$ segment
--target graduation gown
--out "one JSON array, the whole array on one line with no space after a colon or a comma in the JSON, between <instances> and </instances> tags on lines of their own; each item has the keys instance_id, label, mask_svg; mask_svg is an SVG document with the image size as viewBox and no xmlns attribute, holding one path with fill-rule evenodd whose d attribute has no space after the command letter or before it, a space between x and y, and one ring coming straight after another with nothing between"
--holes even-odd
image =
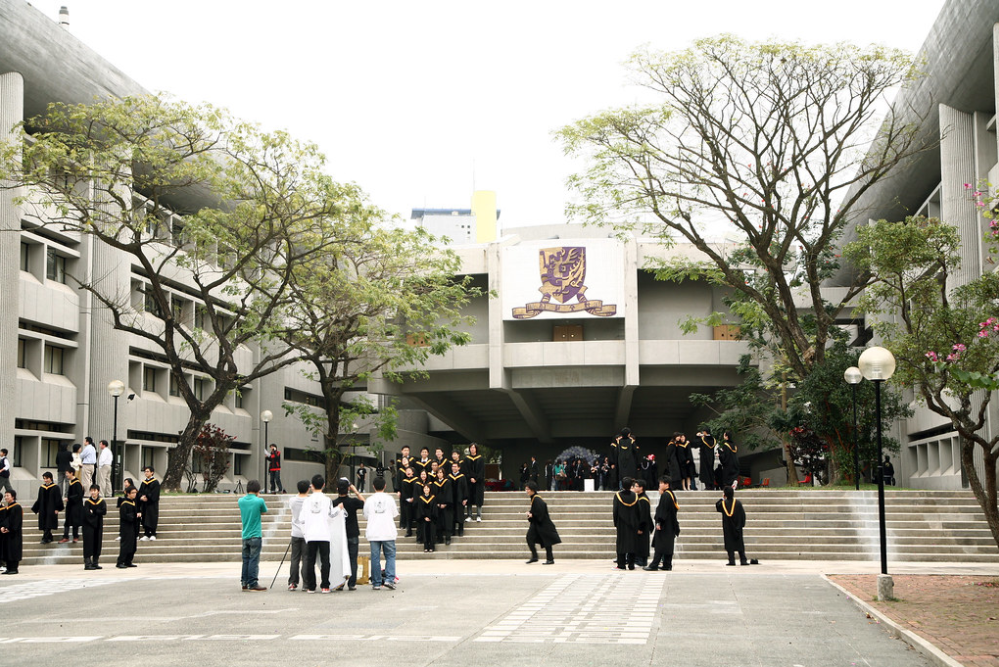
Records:
<instances>
[{"instance_id":1,"label":"graduation gown","mask_svg":"<svg viewBox=\"0 0 999 667\"><path fill-rule=\"evenodd\" d=\"M671 556L674 552L674 538L680 534L680 527L677 519L678 503L671 489L661 494L654 517L655 525L653 536L653 547L656 552Z\"/></svg>"},{"instance_id":2,"label":"graduation gown","mask_svg":"<svg viewBox=\"0 0 999 667\"><path fill-rule=\"evenodd\" d=\"M400 526L406 529L407 531L411 529L414 511L414 507L412 501L414 498L415 484L417 477L413 476L409 477L403 476L400 485Z\"/></svg>"},{"instance_id":3,"label":"graduation gown","mask_svg":"<svg viewBox=\"0 0 999 667\"><path fill-rule=\"evenodd\" d=\"M140 530L139 520L137 516L138 508L132 500L123 499L119 505L119 534L120 540L118 564L127 564L131 563L136 551L138 537Z\"/></svg>"},{"instance_id":4,"label":"graduation gown","mask_svg":"<svg viewBox=\"0 0 999 667\"><path fill-rule=\"evenodd\" d=\"M698 445L700 469L698 477L704 489L711 489L714 485L714 473L713 475L715 456L715 440L713 436L709 435L702 435L699 447Z\"/></svg>"},{"instance_id":5,"label":"graduation gown","mask_svg":"<svg viewBox=\"0 0 999 667\"><path fill-rule=\"evenodd\" d=\"M529 527L527 534L527 540L529 544L538 544L546 548L562 543L555 526L550 517L546 502L536 493L532 498L530 510Z\"/></svg>"},{"instance_id":6,"label":"graduation gown","mask_svg":"<svg viewBox=\"0 0 999 667\"><path fill-rule=\"evenodd\" d=\"M450 536L454 522L454 515L453 492L451 480L446 476L443 481L438 480L432 484L432 491L436 497L436 502L438 506L438 514L437 521L439 534L445 536Z\"/></svg>"},{"instance_id":7,"label":"graduation gown","mask_svg":"<svg viewBox=\"0 0 999 667\"><path fill-rule=\"evenodd\" d=\"M639 552L639 542L641 537L638 533L641 522L640 512L637 495L628 490L622 490L615 494L613 505L613 517L614 525L617 530L616 545L617 554L634 554Z\"/></svg>"},{"instance_id":8,"label":"graduation gown","mask_svg":"<svg viewBox=\"0 0 999 667\"><path fill-rule=\"evenodd\" d=\"M739 461L737 453L737 447L727 442L723 441L719 445L719 451L722 470L722 486L731 486L739 476Z\"/></svg>"},{"instance_id":9,"label":"graduation gown","mask_svg":"<svg viewBox=\"0 0 999 667\"><path fill-rule=\"evenodd\" d=\"M67 495L65 523L69 526L79 526L83 525L83 503L84 493L82 485L79 480L73 479L68 486Z\"/></svg>"},{"instance_id":10,"label":"graduation gown","mask_svg":"<svg viewBox=\"0 0 999 667\"><path fill-rule=\"evenodd\" d=\"M677 462L679 467L680 473L682 478L694 478L695 472L693 453L688 443L678 443L676 447Z\"/></svg>"},{"instance_id":11,"label":"graduation gown","mask_svg":"<svg viewBox=\"0 0 999 667\"><path fill-rule=\"evenodd\" d=\"M479 507L483 506L485 483L485 461L482 455L469 456L465 459L466 463L465 475L468 480L468 505Z\"/></svg>"},{"instance_id":12,"label":"graduation gown","mask_svg":"<svg viewBox=\"0 0 999 667\"><path fill-rule=\"evenodd\" d=\"M623 480L625 477L636 478L638 473L638 447L633 438L623 438L612 445L612 451L616 453L616 463L617 467L618 481Z\"/></svg>"},{"instance_id":13,"label":"graduation gown","mask_svg":"<svg viewBox=\"0 0 999 667\"><path fill-rule=\"evenodd\" d=\"M666 453L664 463L663 475L667 476L670 481L671 487L675 488L680 486L682 479L676 452L677 448L676 443L671 440L666 447Z\"/></svg>"},{"instance_id":14,"label":"graduation gown","mask_svg":"<svg viewBox=\"0 0 999 667\"><path fill-rule=\"evenodd\" d=\"M658 467L655 461L644 460L641 464L641 477L645 480L647 489L658 488L657 480L658 476Z\"/></svg>"},{"instance_id":15,"label":"graduation gown","mask_svg":"<svg viewBox=\"0 0 999 667\"><path fill-rule=\"evenodd\" d=\"M37 498L31 510L38 515L38 530L49 531L58 529L59 522L57 512L64 509L61 493L58 486L54 483L40 486Z\"/></svg>"},{"instance_id":16,"label":"graduation gown","mask_svg":"<svg viewBox=\"0 0 999 667\"><path fill-rule=\"evenodd\" d=\"M650 551L650 541L654 526L652 517L651 502L647 495L643 493L638 498L639 517L641 534L638 540L638 550L636 554L639 558L647 561Z\"/></svg>"},{"instance_id":17,"label":"graduation gown","mask_svg":"<svg viewBox=\"0 0 999 667\"><path fill-rule=\"evenodd\" d=\"M423 544L425 549L434 549L436 536L436 524L439 513L435 496L431 493L430 497L423 494L419 495L414 502L419 541Z\"/></svg>"},{"instance_id":18,"label":"graduation gown","mask_svg":"<svg viewBox=\"0 0 999 667\"><path fill-rule=\"evenodd\" d=\"M6 527L8 532L3 533L3 542L0 551L0 557L9 569L16 569L23 556L23 507L17 503L13 503L4 508L0 516L0 526Z\"/></svg>"},{"instance_id":19,"label":"graduation gown","mask_svg":"<svg viewBox=\"0 0 999 667\"><path fill-rule=\"evenodd\" d=\"M154 478L147 479L139 483L137 500L144 496L148 497L146 501L138 501L138 510L142 515L141 522L146 531L151 533L155 533L158 525L158 509L160 494L160 482Z\"/></svg>"},{"instance_id":20,"label":"graduation gown","mask_svg":"<svg viewBox=\"0 0 999 667\"><path fill-rule=\"evenodd\" d=\"M735 499L729 504L723 499L716 502L716 510L722 514L722 519L725 549L729 553L737 551L741 553L745 552L743 533L746 521L746 516L740 500Z\"/></svg>"},{"instance_id":21,"label":"graduation gown","mask_svg":"<svg viewBox=\"0 0 999 667\"><path fill-rule=\"evenodd\" d=\"M85 559L96 558L101 555L103 538L103 528L104 518L107 513L107 504L104 498L100 497L95 501L89 497L83 502L83 542Z\"/></svg>"}]
</instances>

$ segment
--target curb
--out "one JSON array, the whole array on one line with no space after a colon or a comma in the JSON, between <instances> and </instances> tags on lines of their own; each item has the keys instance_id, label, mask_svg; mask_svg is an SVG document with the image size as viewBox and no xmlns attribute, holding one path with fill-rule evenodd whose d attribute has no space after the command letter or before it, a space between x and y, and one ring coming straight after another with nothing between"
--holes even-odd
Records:
<instances>
[{"instance_id":1,"label":"curb","mask_svg":"<svg viewBox=\"0 0 999 667\"><path fill-rule=\"evenodd\" d=\"M915 633L906 629L864 601L829 578L826 574L821 574L822 578L842 593L861 610L876 618L881 624L889 628L889 634L893 637L901 640L922 654L941 667L964 667L964 665L948 655L929 641Z\"/></svg>"}]
</instances>

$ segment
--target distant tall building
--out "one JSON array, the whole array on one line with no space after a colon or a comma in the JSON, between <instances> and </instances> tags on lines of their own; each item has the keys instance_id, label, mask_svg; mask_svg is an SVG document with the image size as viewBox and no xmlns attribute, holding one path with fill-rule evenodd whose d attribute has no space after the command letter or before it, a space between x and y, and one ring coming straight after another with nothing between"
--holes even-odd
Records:
<instances>
[{"instance_id":1,"label":"distant tall building","mask_svg":"<svg viewBox=\"0 0 999 667\"><path fill-rule=\"evenodd\" d=\"M412 209L411 219L435 235L448 237L453 245L462 245L491 242L497 239L497 223L500 213L496 206L496 193L491 191L477 191L473 194L471 209L431 208Z\"/></svg>"}]
</instances>

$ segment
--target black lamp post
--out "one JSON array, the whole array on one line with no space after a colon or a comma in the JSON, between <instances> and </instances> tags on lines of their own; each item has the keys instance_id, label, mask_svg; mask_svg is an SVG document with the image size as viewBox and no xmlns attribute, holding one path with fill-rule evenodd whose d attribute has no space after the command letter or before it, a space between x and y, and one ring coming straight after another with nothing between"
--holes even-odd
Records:
<instances>
[{"instance_id":1,"label":"black lamp post","mask_svg":"<svg viewBox=\"0 0 999 667\"><path fill-rule=\"evenodd\" d=\"M269 449L269 437L268 426L273 417L273 413L269 410L264 410L261 414L261 420L263 421L265 428L264 448L263 467L263 476L261 480L261 484L265 492L267 488L267 456Z\"/></svg>"},{"instance_id":2,"label":"black lamp post","mask_svg":"<svg viewBox=\"0 0 999 667\"><path fill-rule=\"evenodd\" d=\"M107 386L109 393L114 398L112 449L112 460L111 483L112 489L102 489L101 492L107 497L113 496L113 490L122 487L123 464L118 442L117 435L118 401L119 397L123 394L125 387L124 382L117 380L113 380Z\"/></svg>"},{"instance_id":3,"label":"black lamp post","mask_svg":"<svg viewBox=\"0 0 999 667\"><path fill-rule=\"evenodd\" d=\"M858 429L857 416L856 387L863 378L863 376L859 368L855 367L849 367L844 373L844 378L847 383L851 385L853 405L853 440L855 475L855 486L857 491L859 491L860 470L859 457L859 452L857 436L857 427Z\"/></svg>"},{"instance_id":4,"label":"black lamp post","mask_svg":"<svg viewBox=\"0 0 999 667\"><path fill-rule=\"evenodd\" d=\"M877 468L880 544L881 548L881 575L887 575L887 561L884 484L882 446L881 405L881 384L887 380L893 375L895 368L895 360L892 354L887 349L880 347L872 347L864 351L861 355L858 362L859 368L864 377L875 383L876 395L875 414L876 418L877 448L878 464ZM879 578L879 598L885 599L881 594L882 589L881 578Z\"/></svg>"}]
</instances>

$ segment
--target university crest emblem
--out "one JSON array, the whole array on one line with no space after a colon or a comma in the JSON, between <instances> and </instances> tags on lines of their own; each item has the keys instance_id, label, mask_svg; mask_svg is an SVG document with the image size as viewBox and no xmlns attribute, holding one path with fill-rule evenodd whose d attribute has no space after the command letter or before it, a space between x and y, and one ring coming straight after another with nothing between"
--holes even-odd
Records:
<instances>
[{"instance_id":1,"label":"university crest emblem","mask_svg":"<svg viewBox=\"0 0 999 667\"><path fill-rule=\"evenodd\" d=\"M537 290L543 294L541 301L529 303L523 307L513 308L513 318L518 319L526 319L534 317L542 312L571 313L584 311L594 316L607 317L616 315L616 305L605 305L599 300L588 300L585 295L587 288L584 283L586 272L586 247L562 247L541 249L539 253L541 286ZM574 297L577 303L569 303Z\"/></svg>"}]
</instances>

